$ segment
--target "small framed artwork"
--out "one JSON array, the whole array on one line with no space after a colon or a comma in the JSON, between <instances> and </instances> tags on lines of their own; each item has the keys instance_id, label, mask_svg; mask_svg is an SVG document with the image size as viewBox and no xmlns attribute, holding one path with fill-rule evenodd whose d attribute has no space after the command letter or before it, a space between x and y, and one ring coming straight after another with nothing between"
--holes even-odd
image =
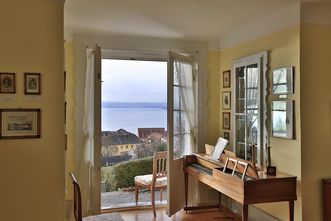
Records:
<instances>
[{"instance_id":1,"label":"small framed artwork","mask_svg":"<svg viewBox=\"0 0 331 221\"><path fill-rule=\"evenodd\" d=\"M223 109L229 110L230 108L231 110L231 92L223 92L222 95L222 105Z\"/></svg>"},{"instance_id":2,"label":"small framed artwork","mask_svg":"<svg viewBox=\"0 0 331 221\"><path fill-rule=\"evenodd\" d=\"M36 138L40 138L40 109L0 109L0 120L1 124L0 131L0 139L15 139Z\"/></svg>"},{"instance_id":3,"label":"small framed artwork","mask_svg":"<svg viewBox=\"0 0 331 221\"><path fill-rule=\"evenodd\" d=\"M27 95L40 95L41 93L41 74L39 73L24 73L24 94Z\"/></svg>"},{"instance_id":4,"label":"small framed artwork","mask_svg":"<svg viewBox=\"0 0 331 221\"><path fill-rule=\"evenodd\" d=\"M231 71L229 70L225 71L223 73L223 88L230 88L231 86Z\"/></svg>"},{"instance_id":5,"label":"small framed artwork","mask_svg":"<svg viewBox=\"0 0 331 221\"><path fill-rule=\"evenodd\" d=\"M222 113L223 129L231 130L230 129L230 112L224 112Z\"/></svg>"},{"instance_id":6,"label":"small framed artwork","mask_svg":"<svg viewBox=\"0 0 331 221\"><path fill-rule=\"evenodd\" d=\"M229 141L230 139L230 133L228 132L224 132L223 138Z\"/></svg>"},{"instance_id":7,"label":"small framed artwork","mask_svg":"<svg viewBox=\"0 0 331 221\"><path fill-rule=\"evenodd\" d=\"M15 73L0 73L0 93L16 93L15 77Z\"/></svg>"}]
</instances>

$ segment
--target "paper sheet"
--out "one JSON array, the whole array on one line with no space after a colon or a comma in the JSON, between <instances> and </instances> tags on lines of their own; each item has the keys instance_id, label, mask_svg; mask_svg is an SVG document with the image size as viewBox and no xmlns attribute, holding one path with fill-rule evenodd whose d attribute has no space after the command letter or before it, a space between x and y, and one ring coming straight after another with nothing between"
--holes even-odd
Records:
<instances>
[{"instance_id":1,"label":"paper sheet","mask_svg":"<svg viewBox=\"0 0 331 221\"><path fill-rule=\"evenodd\" d=\"M214 150L211 154L211 158L214 160L219 160L220 157L228 142L229 141L223 138L219 137L219 138L215 146Z\"/></svg>"}]
</instances>

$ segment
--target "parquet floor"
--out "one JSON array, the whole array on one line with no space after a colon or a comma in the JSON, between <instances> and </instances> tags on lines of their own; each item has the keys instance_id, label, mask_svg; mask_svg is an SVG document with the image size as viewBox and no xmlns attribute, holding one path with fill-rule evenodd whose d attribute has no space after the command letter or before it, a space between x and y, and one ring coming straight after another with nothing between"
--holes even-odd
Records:
<instances>
[{"instance_id":1,"label":"parquet floor","mask_svg":"<svg viewBox=\"0 0 331 221\"><path fill-rule=\"evenodd\" d=\"M231 213L223 209L221 211L217 209L213 209L196 211L191 211L186 214L183 210L178 212L170 218L168 216L165 211L165 208L157 208L157 215L155 219L151 210L137 210L120 212L122 216L125 221L241 221Z\"/></svg>"}]
</instances>

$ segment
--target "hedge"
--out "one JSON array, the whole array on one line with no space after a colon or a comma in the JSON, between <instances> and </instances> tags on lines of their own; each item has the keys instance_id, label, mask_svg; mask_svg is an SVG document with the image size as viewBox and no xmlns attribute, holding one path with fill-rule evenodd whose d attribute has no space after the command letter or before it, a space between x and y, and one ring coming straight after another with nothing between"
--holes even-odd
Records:
<instances>
[{"instance_id":1,"label":"hedge","mask_svg":"<svg viewBox=\"0 0 331 221\"><path fill-rule=\"evenodd\" d=\"M153 157L147 157L135 160L124 162L119 163L113 166L107 167L103 167L101 171L101 176L102 180L106 181L106 191L116 191L120 188L134 187L134 177L138 175L152 174Z\"/></svg>"}]
</instances>

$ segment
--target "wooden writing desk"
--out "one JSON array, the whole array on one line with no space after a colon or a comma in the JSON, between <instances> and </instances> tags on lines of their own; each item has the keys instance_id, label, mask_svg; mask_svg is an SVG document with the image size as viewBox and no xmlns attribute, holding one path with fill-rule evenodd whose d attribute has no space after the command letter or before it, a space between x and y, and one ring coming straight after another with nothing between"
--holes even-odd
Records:
<instances>
[{"instance_id":1,"label":"wooden writing desk","mask_svg":"<svg viewBox=\"0 0 331 221\"><path fill-rule=\"evenodd\" d=\"M289 220L294 221L294 202L297 198L296 193L296 177L277 172L277 176L268 176L262 171L255 172L259 176L252 177L247 173L244 177L240 171L240 170L233 172L231 166L224 170L224 164L218 161L215 161L207 157L203 154L196 154L185 156L184 161L185 185L185 200L186 202L184 210L186 211L199 209L203 207L187 207L188 191L188 176L191 176L203 183L215 189L225 195L242 204L242 221L248 221L248 205L253 204L285 201L289 202Z\"/></svg>"}]
</instances>

